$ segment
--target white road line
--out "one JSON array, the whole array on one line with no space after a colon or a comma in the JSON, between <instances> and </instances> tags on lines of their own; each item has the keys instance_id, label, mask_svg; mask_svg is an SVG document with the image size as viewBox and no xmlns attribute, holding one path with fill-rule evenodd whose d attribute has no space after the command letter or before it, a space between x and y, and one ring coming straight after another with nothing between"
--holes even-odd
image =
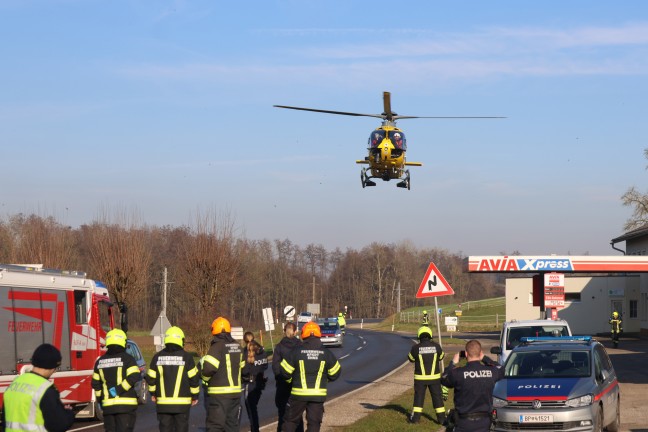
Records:
<instances>
[{"instance_id":1,"label":"white road line","mask_svg":"<svg viewBox=\"0 0 648 432\"><path fill-rule=\"evenodd\" d=\"M339 358L339 360L341 360L347 357L349 357L350 354L346 354L348 355L345 355Z\"/></svg>"},{"instance_id":2,"label":"white road line","mask_svg":"<svg viewBox=\"0 0 648 432\"><path fill-rule=\"evenodd\" d=\"M86 426L68 430L71 432L75 431L79 431L91 428L101 427L104 424L102 423L98 423L98 424Z\"/></svg>"},{"instance_id":3,"label":"white road line","mask_svg":"<svg viewBox=\"0 0 648 432\"><path fill-rule=\"evenodd\" d=\"M363 347L357 347L356 350L357 351L361 350Z\"/></svg>"}]
</instances>

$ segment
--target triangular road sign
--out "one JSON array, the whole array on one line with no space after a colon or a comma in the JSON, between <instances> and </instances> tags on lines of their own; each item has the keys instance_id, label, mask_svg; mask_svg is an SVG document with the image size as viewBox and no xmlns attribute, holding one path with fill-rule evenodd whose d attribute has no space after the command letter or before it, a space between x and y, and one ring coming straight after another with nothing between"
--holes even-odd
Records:
<instances>
[{"instance_id":1,"label":"triangular road sign","mask_svg":"<svg viewBox=\"0 0 648 432\"><path fill-rule=\"evenodd\" d=\"M416 295L416 298L434 297L438 296L453 295L454 291L438 269L435 264L431 262L428 268Z\"/></svg>"}]
</instances>

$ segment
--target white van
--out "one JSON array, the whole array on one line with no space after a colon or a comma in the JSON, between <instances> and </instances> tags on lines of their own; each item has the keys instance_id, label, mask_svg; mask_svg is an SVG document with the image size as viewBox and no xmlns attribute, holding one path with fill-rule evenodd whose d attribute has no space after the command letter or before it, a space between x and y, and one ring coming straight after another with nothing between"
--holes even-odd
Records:
<instances>
[{"instance_id":1,"label":"white van","mask_svg":"<svg viewBox=\"0 0 648 432\"><path fill-rule=\"evenodd\" d=\"M498 362L503 366L512 349L520 344L521 337L573 336L568 323L564 320L554 320L548 319L546 320L514 320L504 323L502 329L500 337L499 346L491 347L490 353L498 355Z\"/></svg>"}]
</instances>

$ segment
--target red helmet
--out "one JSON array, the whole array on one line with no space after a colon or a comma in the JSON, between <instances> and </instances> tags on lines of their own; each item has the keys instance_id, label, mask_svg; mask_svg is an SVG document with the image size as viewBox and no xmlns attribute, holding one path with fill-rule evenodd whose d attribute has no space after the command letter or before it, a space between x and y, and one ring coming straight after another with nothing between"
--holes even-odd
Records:
<instances>
[{"instance_id":1,"label":"red helmet","mask_svg":"<svg viewBox=\"0 0 648 432\"><path fill-rule=\"evenodd\" d=\"M301 335L301 339L305 339L311 336L314 336L320 338L321 336L321 331L319 325L312 321L311 321L307 323L302 327Z\"/></svg>"}]
</instances>

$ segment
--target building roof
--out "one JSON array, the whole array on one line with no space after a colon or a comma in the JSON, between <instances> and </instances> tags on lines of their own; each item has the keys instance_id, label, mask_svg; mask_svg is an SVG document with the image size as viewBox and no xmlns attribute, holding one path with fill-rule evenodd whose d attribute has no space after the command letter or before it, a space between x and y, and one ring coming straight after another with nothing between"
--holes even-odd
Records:
<instances>
[{"instance_id":1,"label":"building roof","mask_svg":"<svg viewBox=\"0 0 648 432\"><path fill-rule=\"evenodd\" d=\"M648 225L630 231L616 238L612 239L611 243L613 244L625 241L643 237L648 236Z\"/></svg>"}]
</instances>

